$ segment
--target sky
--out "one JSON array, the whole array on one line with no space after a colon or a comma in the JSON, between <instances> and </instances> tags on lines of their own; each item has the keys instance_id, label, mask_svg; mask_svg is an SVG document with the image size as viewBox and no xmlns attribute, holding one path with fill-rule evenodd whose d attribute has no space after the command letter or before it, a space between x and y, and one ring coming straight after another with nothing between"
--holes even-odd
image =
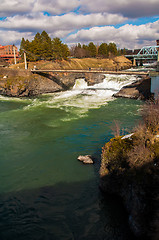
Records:
<instances>
[{"instance_id":1,"label":"sky","mask_svg":"<svg viewBox=\"0 0 159 240\"><path fill-rule=\"evenodd\" d=\"M98 45L104 42L108 43L111 42L115 42L118 48L124 48L133 49L140 48L144 46L156 46L156 40L159 39L159 0L77 0L0 0L0 45L14 44L19 47L22 38L33 40L36 33L45 30L51 38L58 37L65 43L71 46L79 42L82 44L88 44L89 42L93 42Z\"/></svg>"}]
</instances>

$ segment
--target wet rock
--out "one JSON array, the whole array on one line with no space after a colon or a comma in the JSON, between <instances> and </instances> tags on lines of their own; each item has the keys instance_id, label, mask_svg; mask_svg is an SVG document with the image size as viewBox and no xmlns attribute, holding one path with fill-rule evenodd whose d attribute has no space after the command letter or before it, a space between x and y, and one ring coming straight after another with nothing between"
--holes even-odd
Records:
<instances>
[{"instance_id":1,"label":"wet rock","mask_svg":"<svg viewBox=\"0 0 159 240\"><path fill-rule=\"evenodd\" d=\"M124 87L117 93L112 96L117 97L118 97L134 99L146 100L151 98L152 97L151 90L151 79L148 77L141 79L140 80L133 83Z\"/></svg>"},{"instance_id":2,"label":"wet rock","mask_svg":"<svg viewBox=\"0 0 159 240\"><path fill-rule=\"evenodd\" d=\"M77 159L85 164L93 164L94 163L91 155L86 155L84 156L80 155Z\"/></svg>"}]
</instances>

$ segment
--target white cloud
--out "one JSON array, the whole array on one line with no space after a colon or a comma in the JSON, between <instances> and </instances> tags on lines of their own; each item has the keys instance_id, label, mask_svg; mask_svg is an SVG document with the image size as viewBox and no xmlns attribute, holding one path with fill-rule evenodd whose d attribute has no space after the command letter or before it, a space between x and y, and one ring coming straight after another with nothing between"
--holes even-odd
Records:
<instances>
[{"instance_id":1,"label":"white cloud","mask_svg":"<svg viewBox=\"0 0 159 240\"><path fill-rule=\"evenodd\" d=\"M159 14L159 5L158 0L113 0L113 2L109 0L100 0L96 1L84 0L31 0L1 0L0 13L0 17L11 16L15 14L21 14L33 12L47 12L54 15L58 14L62 14L66 13L71 12L78 8L81 14L86 13L94 12L95 13L111 13L120 14L126 17L134 18L139 17L157 15Z\"/></svg>"},{"instance_id":2,"label":"white cloud","mask_svg":"<svg viewBox=\"0 0 159 240\"><path fill-rule=\"evenodd\" d=\"M4 17L12 15L17 13L21 14L19 13L26 13L31 11L34 5L34 1L30 0L22 1L24 0L1 0L0 5L0 17Z\"/></svg>"},{"instance_id":3,"label":"white cloud","mask_svg":"<svg viewBox=\"0 0 159 240\"><path fill-rule=\"evenodd\" d=\"M11 15L18 14L22 14L32 12L45 12L45 11L52 14L59 14L66 13L70 11L72 11L79 6L79 1L77 0L51 0L26 0L1 0L0 7L0 17L13 16Z\"/></svg>"},{"instance_id":4,"label":"white cloud","mask_svg":"<svg viewBox=\"0 0 159 240\"><path fill-rule=\"evenodd\" d=\"M117 43L119 47L126 47L131 48L138 47L145 44L149 45L155 43L155 39L159 38L159 21L152 23L148 23L144 25L136 26L129 24L124 25L119 28L115 28L115 25L122 24L128 20L131 22L132 18L140 17L153 16L153 17L159 15L159 5L158 0L113 0L113 2L109 0L99 0L90 2L90 0L22 0L0 0L0 17L7 17L0 20L0 44L20 42L22 37L28 38L31 40L37 32L45 31L50 34L51 38L56 37L64 38L68 43L77 42L86 43L92 41L97 43L113 41ZM79 11L72 12L76 9Z\"/></svg>"},{"instance_id":5,"label":"white cloud","mask_svg":"<svg viewBox=\"0 0 159 240\"><path fill-rule=\"evenodd\" d=\"M95 27L91 28L88 30L81 30L76 33L69 36L68 36L66 40L70 43L80 42L83 43L87 43L91 41L98 43L105 42L114 42L121 48L125 47L128 48L139 48L145 45L152 45L156 44L154 40L159 39L159 20L154 23L137 26L128 24L123 26L119 28L118 29L112 26L99 27Z\"/></svg>"},{"instance_id":6,"label":"white cloud","mask_svg":"<svg viewBox=\"0 0 159 240\"><path fill-rule=\"evenodd\" d=\"M18 45L20 44L22 38L25 37L23 38L31 40L33 37L33 36L31 32L21 33L20 33L16 31L1 31L0 29L0 44L3 45L13 44Z\"/></svg>"},{"instance_id":7,"label":"white cloud","mask_svg":"<svg viewBox=\"0 0 159 240\"><path fill-rule=\"evenodd\" d=\"M159 1L157 0L113 0L113 2L109 0L100 0L96 1L84 0L80 0L81 7L81 11L84 12L100 12L119 13L123 15L123 16L135 18L138 17L148 16L157 15L159 14Z\"/></svg>"},{"instance_id":8,"label":"white cloud","mask_svg":"<svg viewBox=\"0 0 159 240\"><path fill-rule=\"evenodd\" d=\"M0 22L0 28L5 29L9 29L21 31L40 31L45 30L51 33L59 31L64 31L68 34L68 31L73 31L77 29L86 28L99 25L110 25L120 23L127 19L122 17L122 16L115 14L102 14L98 13L96 14L82 15L78 15L74 13L70 13L60 16L48 16L44 15L41 13L33 13L35 14L25 15L26 16L17 15L13 17L9 17L5 19L6 20Z\"/></svg>"},{"instance_id":9,"label":"white cloud","mask_svg":"<svg viewBox=\"0 0 159 240\"><path fill-rule=\"evenodd\" d=\"M39 12L45 11L52 14L56 14L67 13L67 12L72 11L79 6L79 1L77 0L51 0L53 1L47 0L36 0L34 6L33 11L35 12Z\"/></svg>"}]
</instances>

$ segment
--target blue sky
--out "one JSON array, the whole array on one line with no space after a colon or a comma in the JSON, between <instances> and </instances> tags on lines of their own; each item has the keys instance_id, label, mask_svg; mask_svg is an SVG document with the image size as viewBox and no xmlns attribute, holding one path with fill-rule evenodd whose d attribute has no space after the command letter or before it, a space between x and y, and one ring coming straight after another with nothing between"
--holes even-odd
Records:
<instances>
[{"instance_id":1,"label":"blue sky","mask_svg":"<svg viewBox=\"0 0 159 240\"><path fill-rule=\"evenodd\" d=\"M156 45L156 39L159 39L159 0L100 0L96 1L84 0L27 0L1 0L0 17L0 45L13 44L19 46L22 38L32 40L37 32L41 32L44 30L49 34L51 38L57 37L61 38L64 42L71 46L79 42L82 44L86 44L92 41L98 45L104 42L108 43L111 42L115 42L119 48L126 48L131 49L140 48L144 45Z\"/></svg>"}]
</instances>

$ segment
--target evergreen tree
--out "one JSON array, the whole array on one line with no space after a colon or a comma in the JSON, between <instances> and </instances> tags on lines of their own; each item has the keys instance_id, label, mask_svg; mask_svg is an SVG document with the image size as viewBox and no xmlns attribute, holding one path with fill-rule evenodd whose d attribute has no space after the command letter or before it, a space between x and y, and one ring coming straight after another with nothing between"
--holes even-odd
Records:
<instances>
[{"instance_id":1,"label":"evergreen tree","mask_svg":"<svg viewBox=\"0 0 159 240\"><path fill-rule=\"evenodd\" d=\"M70 53L69 49L67 45L68 44L62 44L62 54L63 52L62 57L63 59L67 60Z\"/></svg>"},{"instance_id":2,"label":"evergreen tree","mask_svg":"<svg viewBox=\"0 0 159 240\"><path fill-rule=\"evenodd\" d=\"M81 44L79 42L77 46L78 48L82 48Z\"/></svg>"},{"instance_id":3,"label":"evergreen tree","mask_svg":"<svg viewBox=\"0 0 159 240\"><path fill-rule=\"evenodd\" d=\"M24 50L26 53L27 62L28 61L34 61L34 56L32 54L32 48L31 47L32 43L27 39L25 42L25 46Z\"/></svg>"},{"instance_id":4,"label":"evergreen tree","mask_svg":"<svg viewBox=\"0 0 159 240\"><path fill-rule=\"evenodd\" d=\"M41 33L41 58L48 59L49 61L52 57L52 43L51 39L48 34L44 31Z\"/></svg>"},{"instance_id":5,"label":"evergreen tree","mask_svg":"<svg viewBox=\"0 0 159 240\"><path fill-rule=\"evenodd\" d=\"M67 58L69 54L69 50L67 45L62 43L63 42L59 39L61 38L57 38L57 37L53 39L52 42L53 55L53 59L61 60L63 59L67 59Z\"/></svg>"},{"instance_id":6,"label":"evergreen tree","mask_svg":"<svg viewBox=\"0 0 159 240\"><path fill-rule=\"evenodd\" d=\"M20 51L19 51L22 59L24 59L24 55L23 55L25 47L25 44L26 42L24 38L22 38L20 46Z\"/></svg>"},{"instance_id":7,"label":"evergreen tree","mask_svg":"<svg viewBox=\"0 0 159 240\"><path fill-rule=\"evenodd\" d=\"M121 55L126 55L126 48L122 49L120 49Z\"/></svg>"},{"instance_id":8,"label":"evergreen tree","mask_svg":"<svg viewBox=\"0 0 159 240\"><path fill-rule=\"evenodd\" d=\"M108 58L108 47L107 43L103 43L99 46L98 51L98 55L106 58L107 56Z\"/></svg>"},{"instance_id":9,"label":"evergreen tree","mask_svg":"<svg viewBox=\"0 0 159 240\"><path fill-rule=\"evenodd\" d=\"M41 38L41 34L38 32L35 36L33 42L32 40L32 44L30 45L32 45L30 50L34 53L32 54L35 54L36 58L35 56L36 59L34 60L39 60L37 59L41 58L42 53L41 48L41 41L42 43Z\"/></svg>"},{"instance_id":10,"label":"evergreen tree","mask_svg":"<svg viewBox=\"0 0 159 240\"><path fill-rule=\"evenodd\" d=\"M109 43L108 47L109 55L117 56L118 53L116 44L114 43Z\"/></svg>"},{"instance_id":11,"label":"evergreen tree","mask_svg":"<svg viewBox=\"0 0 159 240\"><path fill-rule=\"evenodd\" d=\"M88 45L88 50L90 54L91 57L96 57L97 53L97 49L93 42L90 42Z\"/></svg>"}]
</instances>

